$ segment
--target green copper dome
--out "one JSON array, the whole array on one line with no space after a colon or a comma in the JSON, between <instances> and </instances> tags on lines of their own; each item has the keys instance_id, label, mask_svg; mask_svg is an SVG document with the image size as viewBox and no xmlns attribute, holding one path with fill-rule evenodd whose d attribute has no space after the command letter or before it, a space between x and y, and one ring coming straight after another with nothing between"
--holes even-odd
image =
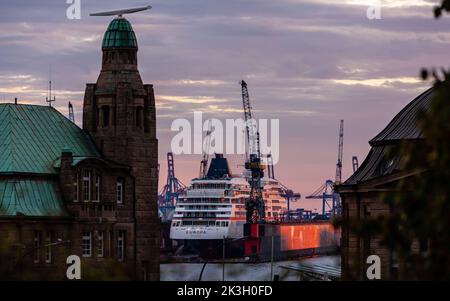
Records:
<instances>
[{"instance_id":1,"label":"green copper dome","mask_svg":"<svg viewBox=\"0 0 450 301\"><path fill-rule=\"evenodd\" d=\"M119 17L120 18L113 19L109 25L107 30L105 33L103 38L102 49L109 48L137 48L137 40L135 34L129 21L123 18Z\"/></svg>"}]
</instances>

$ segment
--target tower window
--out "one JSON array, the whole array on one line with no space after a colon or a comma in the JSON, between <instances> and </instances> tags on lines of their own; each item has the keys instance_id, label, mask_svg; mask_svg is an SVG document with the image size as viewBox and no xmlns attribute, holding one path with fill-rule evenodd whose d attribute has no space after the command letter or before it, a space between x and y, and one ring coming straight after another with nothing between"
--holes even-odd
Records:
<instances>
[{"instance_id":1,"label":"tower window","mask_svg":"<svg viewBox=\"0 0 450 301\"><path fill-rule=\"evenodd\" d=\"M116 188L116 200L118 204L123 204L123 200L124 192L123 194L124 186L124 180L123 178L119 178L117 179Z\"/></svg>"},{"instance_id":2,"label":"tower window","mask_svg":"<svg viewBox=\"0 0 450 301\"><path fill-rule=\"evenodd\" d=\"M143 108L141 106L137 106L139 107L136 107L135 117L136 127L142 127L143 123Z\"/></svg>"},{"instance_id":3,"label":"tower window","mask_svg":"<svg viewBox=\"0 0 450 301\"><path fill-rule=\"evenodd\" d=\"M103 125L104 127L108 127L110 122L110 107L108 106L102 106L102 117Z\"/></svg>"}]
</instances>

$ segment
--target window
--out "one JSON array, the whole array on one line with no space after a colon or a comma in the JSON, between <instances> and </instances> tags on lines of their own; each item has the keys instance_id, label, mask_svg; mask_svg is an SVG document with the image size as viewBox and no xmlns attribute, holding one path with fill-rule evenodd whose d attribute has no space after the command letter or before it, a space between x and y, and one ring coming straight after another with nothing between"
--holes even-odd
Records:
<instances>
[{"instance_id":1,"label":"window","mask_svg":"<svg viewBox=\"0 0 450 301\"><path fill-rule=\"evenodd\" d=\"M142 127L143 122L143 108L141 106L137 106L139 107L136 107L136 111L135 116L136 127Z\"/></svg>"},{"instance_id":2,"label":"window","mask_svg":"<svg viewBox=\"0 0 450 301\"><path fill-rule=\"evenodd\" d=\"M74 197L73 201L76 202L78 202L79 197L78 182L78 173L75 173L74 178L73 184L74 192Z\"/></svg>"},{"instance_id":3,"label":"window","mask_svg":"<svg viewBox=\"0 0 450 301\"><path fill-rule=\"evenodd\" d=\"M100 199L100 175L96 174L95 179L95 184L94 182L95 190L95 196L94 201L97 201L97 203Z\"/></svg>"},{"instance_id":4,"label":"window","mask_svg":"<svg viewBox=\"0 0 450 301\"><path fill-rule=\"evenodd\" d=\"M116 195L116 200L118 204L123 204L123 190L124 182L123 178L118 178L117 180L116 189L117 197Z\"/></svg>"},{"instance_id":5,"label":"window","mask_svg":"<svg viewBox=\"0 0 450 301\"><path fill-rule=\"evenodd\" d=\"M110 117L109 119L110 115L110 107L108 106L104 106L102 107L103 119L103 125L104 127L108 127L109 125Z\"/></svg>"},{"instance_id":6,"label":"window","mask_svg":"<svg viewBox=\"0 0 450 301\"><path fill-rule=\"evenodd\" d=\"M99 257L103 257L104 255L104 233L103 231L99 231L98 234L97 256Z\"/></svg>"},{"instance_id":7,"label":"window","mask_svg":"<svg viewBox=\"0 0 450 301\"><path fill-rule=\"evenodd\" d=\"M41 236L41 232L39 231L34 231L34 263L39 263L40 257Z\"/></svg>"},{"instance_id":8,"label":"window","mask_svg":"<svg viewBox=\"0 0 450 301\"><path fill-rule=\"evenodd\" d=\"M113 231L108 231L108 255L112 257L113 255L113 239L114 235Z\"/></svg>"},{"instance_id":9,"label":"window","mask_svg":"<svg viewBox=\"0 0 450 301\"><path fill-rule=\"evenodd\" d=\"M90 232L83 232L82 241L82 256L85 257L91 257L92 255L92 233Z\"/></svg>"},{"instance_id":10,"label":"window","mask_svg":"<svg viewBox=\"0 0 450 301\"><path fill-rule=\"evenodd\" d=\"M84 171L83 179L84 197L84 201L86 202L90 200L91 188L91 171L87 170Z\"/></svg>"},{"instance_id":11,"label":"window","mask_svg":"<svg viewBox=\"0 0 450 301\"><path fill-rule=\"evenodd\" d=\"M52 261L52 245L51 247L52 236L50 232L47 232L46 234L46 238L45 242L46 246L46 257L45 262L47 263L51 263Z\"/></svg>"},{"instance_id":12,"label":"window","mask_svg":"<svg viewBox=\"0 0 450 301\"><path fill-rule=\"evenodd\" d=\"M120 261L124 261L125 253L125 232L124 230L120 230L118 231L117 244L117 259Z\"/></svg>"}]
</instances>

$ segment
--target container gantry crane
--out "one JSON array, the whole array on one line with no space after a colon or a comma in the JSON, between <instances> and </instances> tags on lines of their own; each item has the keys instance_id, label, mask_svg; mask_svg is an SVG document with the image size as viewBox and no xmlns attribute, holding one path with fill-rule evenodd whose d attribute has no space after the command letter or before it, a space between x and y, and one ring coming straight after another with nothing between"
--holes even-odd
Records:
<instances>
[{"instance_id":1,"label":"container gantry crane","mask_svg":"<svg viewBox=\"0 0 450 301\"><path fill-rule=\"evenodd\" d=\"M291 202L297 201L301 199L301 194L290 189L278 181L281 187L281 196L286 199L287 207L286 219L290 221L292 213L291 210L291 206L290 208ZM271 154L267 154L267 164L268 178L272 179L276 179L275 177L273 161Z\"/></svg>"},{"instance_id":2,"label":"container gantry crane","mask_svg":"<svg viewBox=\"0 0 450 301\"><path fill-rule=\"evenodd\" d=\"M247 84L243 79L240 83L241 87L244 115L244 120L246 127L246 133L248 145L248 156L245 163L245 168L251 172L250 183L250 187L251 189L249 197L246 201L245 207L246 209L246 221L248 224L263 223L265 222L265 204L262 195L261 179L264 177L264 167L262 164L261 159L259 135L257 128L256 122L253 118L251 109L250 100Z\"/></svg>"},{"instance_id":3,"label":"container gantry crane","mask_svg":"<svg viewBox=\"0 0 450 301\"><path fill-rule=\"evenodd\" d=\"M308 199L322 199L322 216L327 218L327 206L332 216L340 214L341 210L341 203L339 194L335 192L334 186L341 184L342 180L342 172L343 150L344 123L344 120L340 120L339 134L338 145L338 157L336 167L335 181L330 180L326 180L326 182L310 195L305 198Z\"/></svg>"},{"instance_id":4,"label":"container gantry crane","mask_svg":"<svg viewBox=\"0 0 450 301\"><path fill-rule=\"evenodd\" d=\"M321 199L322 201L322 214L323 218L327 217L327 207L332 213L335 211L336 203L335 198L335 194L333 188L333 181L331 180L326 180L325 183L310 195L305 198L308 199ZM331 201L331 206L329 202L329 201Z\"/></svg>"},{"instance_id":5,"label":"container gantry crane","mask_svg":"<svg viewBox=\"0 0 450 301\"><path fill-rule=\"evenodd\" d=\"M176 178L175 173L174 161L172 152L167 152L167 158L168 170L166 183L161 192L158 199L159 210L162 217L163 221L171 220L175 207L177 201L179 196L187 188L181 181Z\"/></svg>"}]
</instances>

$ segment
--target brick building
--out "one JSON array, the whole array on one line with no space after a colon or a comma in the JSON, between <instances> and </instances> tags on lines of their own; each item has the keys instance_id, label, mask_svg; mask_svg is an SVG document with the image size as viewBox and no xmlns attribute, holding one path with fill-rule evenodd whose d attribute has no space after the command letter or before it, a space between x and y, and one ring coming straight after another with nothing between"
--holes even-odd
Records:
<instances>
[{"instance_id":1,"label":"brick building","mask_svg":"<svg viewBox=\"0 0 450 301\"><path fill-rule=\"evenodd\" d=\"M402 170L400 156L389 155L392 149L399 148L403 142L418 143L424 138L422 133L416 124L416 116L421 109L429 111L432 97L432 88L417 97L399 112L394 118L376 137L369 141L371 149L364 161L354 174L341 185L336 188L342 198L342 215L344 222L342 227L341 252L342 275L344 280L367 280L366 271L368 266L366 262L368 255L378 255L381 260L381 279L389 279L394 280L402 277L399 268L399 259L397 254L384 246L380 245L381 237L357 234L349 229L348 225L349 221L360 221L372 217L390 214L394 209L383 201L383 194L387 192L394 192L399 181L408 181L420 171L414 170ZM416 242L411 249L420 250Z\"/></svg>"},{"instance_id":2,"label":"brick building","mask_svg":"<svg viewBox=\"0 0 450 301\"><path fill-rule=\"evenodd\" d=\"M17 271L17 267L21 267L19 279L66 279L66 257L71 254L79 255L82 263L82 275L100 275L108 279L120 275L120 279L159 280L159 221L157 211L157 197L158 175L155 103L152 85L143 84L137 68L137 41L131 25L126 19L120 17L112 20L104 36L102 46L103 56L101 72L95 84L87 84L85 93L83 111L83 130L76 126L52 107L20 104L0 104L0 239L3 247L0 253L3 257L13 255L12 269Z\"/></svg>"}]
</instances>

